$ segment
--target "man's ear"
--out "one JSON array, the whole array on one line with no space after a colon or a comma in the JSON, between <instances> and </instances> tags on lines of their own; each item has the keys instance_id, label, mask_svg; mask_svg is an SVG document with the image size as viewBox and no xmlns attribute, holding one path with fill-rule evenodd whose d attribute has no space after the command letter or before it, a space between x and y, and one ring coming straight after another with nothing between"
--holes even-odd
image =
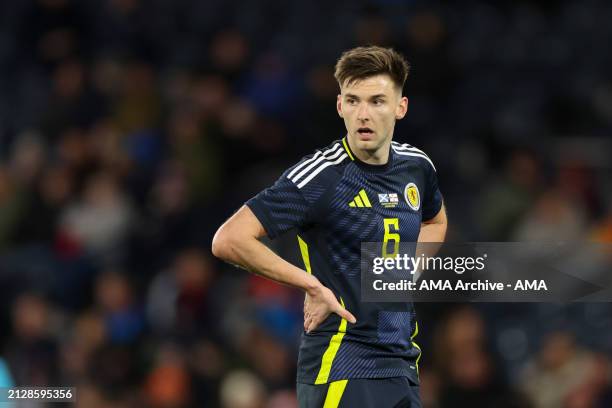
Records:
<instances>
[{"instance_id":1,"label":"man's ear","mask_svg":"<svg viewBox=\"0 0 612 408\"><path fill-rule=\"evenodd\" d=\"M408 106L409 102L407 97L403 96L400 100L400 101L396 109L396 115L395 115L397 120L402 119L406 114L408 110Z\"/></svg>"},{"instance_id":2,"label":"man's ear","mask_svg":"<svg viewBox=\"0 0 612 408\"><path fill-rule=\"evenodd\" d=\"M337 111L340 117L343 118L342 107L342 98L341 94L338 94L337 97Z\"/></svg>"}]
</instances>

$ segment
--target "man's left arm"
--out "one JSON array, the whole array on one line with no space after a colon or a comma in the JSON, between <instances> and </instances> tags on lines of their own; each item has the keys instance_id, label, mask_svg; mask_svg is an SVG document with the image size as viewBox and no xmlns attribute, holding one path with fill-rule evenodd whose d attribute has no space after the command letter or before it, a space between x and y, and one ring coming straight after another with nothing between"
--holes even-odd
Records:
<instances>
[{"instance_id":1,"label":"man's left arm","mask_svg":"<svg viewBox=\"0 0 612 408\"><path fill-rule=\"evenodd\" d=\"M444 203L436 215L432 218L422 222L418 240L418 242L430 242L443 243L445 238L447 229L447 217Z\"/></svg>"},{"instance_id":2,"label":"man's left arm","mask_svg":"<svg viewBox=\"0 0 612 408\"><path fill-rule=\"evenodd\" d=\"M422 222L420 231L416 247L416 254L421 254L427 257L435 256L444 241L447 228L447 217L444 204L442 203L441 207L437 214L432 218ZM423 272L422 268L420 267L414 272L413 281L415 282L419 279Z\"/></svg>"}]
</instances>

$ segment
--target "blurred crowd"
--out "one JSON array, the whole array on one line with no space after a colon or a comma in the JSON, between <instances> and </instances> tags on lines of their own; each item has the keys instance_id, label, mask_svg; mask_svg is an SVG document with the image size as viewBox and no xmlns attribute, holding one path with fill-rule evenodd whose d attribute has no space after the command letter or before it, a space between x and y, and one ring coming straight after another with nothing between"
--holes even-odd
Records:
<instances>
[{"instance_id":1,"label":"blurred crowd","mask_svg":"<svg viewBox=\"0 0 612 408\"><path fill-rule=\"evenodd\" d=\"M348 2L296 1L31 0L0 2L0 385L77 386L79 407L183 407L276 408L297 406L294 389L296 352L302 327L303 295L213 260L209 250L213 232L239 206L303 156L345 134L335 109L334 63L344 49L363 44L390 45L405 54L413 66L405 90L410 100L409 115L396 126L395 139L424 149L436 164L449 215L451 241L612 241L612 54L606 49L612 38L612 5L604 0L566 1L437 2L386 0ZM565 305L537 304L419 304L422 395L425 407L501 407L611 407L612 306L606 303Z\"/></svg>"}]
</instances>

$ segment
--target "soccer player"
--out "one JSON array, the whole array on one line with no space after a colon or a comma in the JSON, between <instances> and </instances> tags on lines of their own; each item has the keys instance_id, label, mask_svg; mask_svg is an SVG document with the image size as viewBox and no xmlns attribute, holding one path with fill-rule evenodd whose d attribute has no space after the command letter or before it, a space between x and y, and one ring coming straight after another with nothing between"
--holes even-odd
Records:
<instances>
[{"instance_id":1,"label":"soccer player","mask_svg":"<svg viewBox=\"0 0 612 408\"><path fill-rule=\"evenodd\" d=\"M354 48L344 53L336 64L335 77L340 87L336 108L347 129L346 136L306 157L282 174L276 183L251 199L220 227L213 240L212 249L214 255L257 274L305 291L304 328L298 358L297 391L300 407L420 407L418 365L421 352L414 339L419 329L412 303L367 303L360 300L360 242L383 242L383 247L400 242L442 242L446 232L447 219L432 160L420 149L393 141L395 121L405 116L409 100L401 93L410 68L404 57L391 49L372 46ZM296 229L305 271L281 258L257 239L266 235L272 239L291 229Z\"/></svg>"}]
</instances>

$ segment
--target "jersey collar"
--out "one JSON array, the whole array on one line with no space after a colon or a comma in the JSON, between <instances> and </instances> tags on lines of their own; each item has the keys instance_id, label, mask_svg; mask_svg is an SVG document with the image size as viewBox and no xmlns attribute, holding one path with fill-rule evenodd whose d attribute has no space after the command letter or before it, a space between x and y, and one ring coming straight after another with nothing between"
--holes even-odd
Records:
<instances>
[{"instance_id":1,"label":"jersey collar","mask_svg":"<svg viewBox=\"0 0 612 408\"><path fill-rule=\"evenodd\" d=\"M380 172L387 170L390 166L393 160L394 156L393 148L392 150L389 146L389 154L387 163L383 164L371 164L361 161L353 152L350 147L347 135L342 140L342 144L350 159L357 165L365 170L369 171Z\"/></svg>"}]
</instances>

